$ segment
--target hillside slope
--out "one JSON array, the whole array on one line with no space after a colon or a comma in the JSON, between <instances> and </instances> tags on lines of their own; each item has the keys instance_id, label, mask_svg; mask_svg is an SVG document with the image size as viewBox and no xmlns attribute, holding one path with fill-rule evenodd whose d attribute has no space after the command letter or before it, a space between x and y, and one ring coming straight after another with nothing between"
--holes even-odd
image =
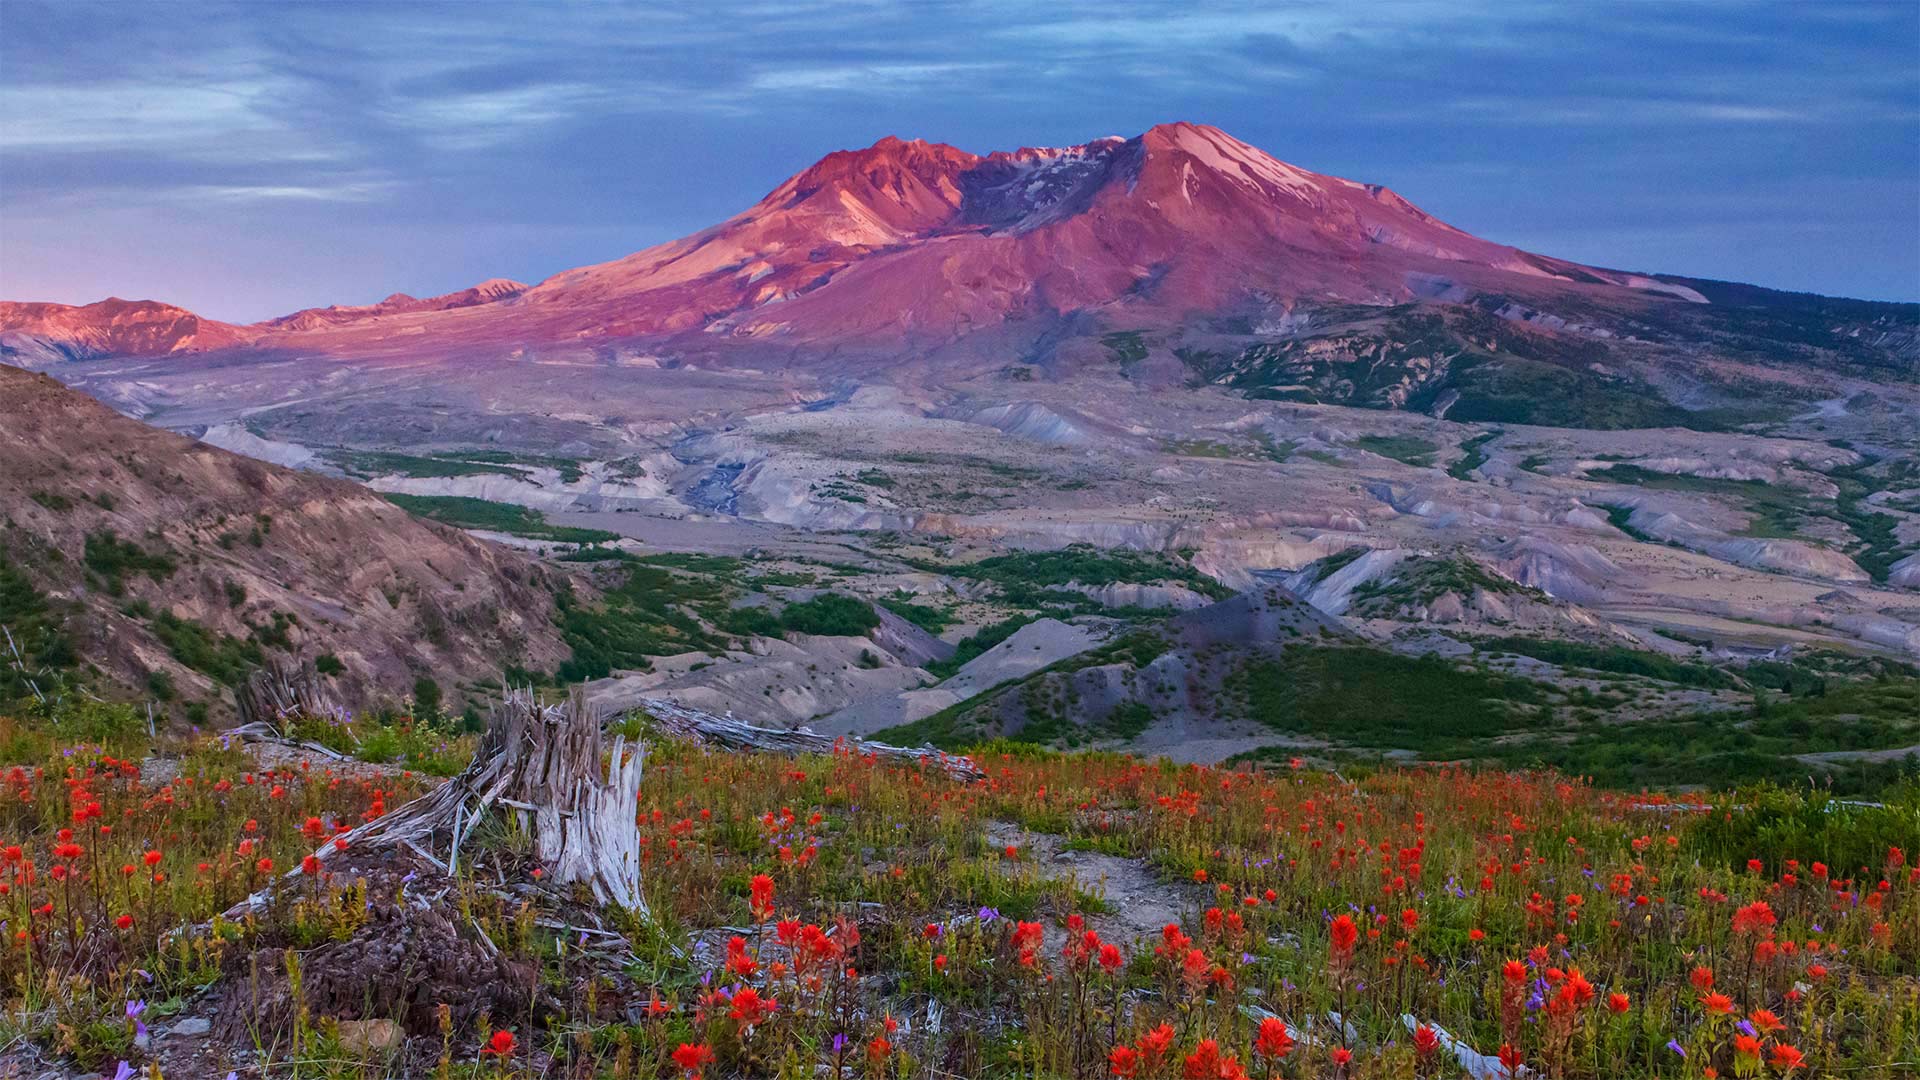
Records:
<instances>
[{"instance_id":1,"label":"hillside slope","mask_svg":"<svg viewBox=\"0 0 1920 1080\"><path fill-rule=\"evenodd\" d=\"M63 620L68 650L98 665L110 682L146 695L213 703L252 667L274 656L334 657L336 690L355 705L407 693L426 674L449 684L497 676L508 663L548 670L568 654L554 627L551 572L510 551L414 517L361 486L251 460L127 418L45 377L0 365L0 559L44 594L47 608Z\"/></svg>"}]
</instances>

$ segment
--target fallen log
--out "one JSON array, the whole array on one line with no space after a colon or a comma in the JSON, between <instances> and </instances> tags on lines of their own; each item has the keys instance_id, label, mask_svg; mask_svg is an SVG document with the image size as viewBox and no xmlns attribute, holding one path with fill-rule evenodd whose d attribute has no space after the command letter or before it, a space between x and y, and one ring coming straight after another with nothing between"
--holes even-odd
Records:
<instances>
[{"instance_id":1,"label":"fallen log","mask_svg":"<svg viewBox=\"0 0 1920 1080\"><path fill-rule=\"evenodd\" d=\"M729 715L725 717L662 700L647 698L640 701L638 709L654 719L664 732L729 748L791 754L833 754L838 748L862 756L924 764L934 763L950 777L965 783L986 779L986 774L964 755L951 755L934 747L904 748L870 741L828 737L803 728L792 730L760 727L744 723Z\"/></svg>"}]
</instances>

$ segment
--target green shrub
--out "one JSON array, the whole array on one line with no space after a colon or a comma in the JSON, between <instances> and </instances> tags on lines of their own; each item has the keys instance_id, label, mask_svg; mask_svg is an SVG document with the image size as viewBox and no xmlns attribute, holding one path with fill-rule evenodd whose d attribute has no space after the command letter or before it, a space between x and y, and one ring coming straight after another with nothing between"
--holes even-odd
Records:
<instances>
[{"instance_id":1,"label":"green shrub","mask_svg":"<svg viewBox=\"0 0 1920 1080\"><path fill-rule=\"evenodd\" d=\"M800 603L789 604L780 614L781 627L786 631L821 636L862 636L879 625L879 618L870 602L838 593L827 592Z\"/></svg>"}]
</instances>

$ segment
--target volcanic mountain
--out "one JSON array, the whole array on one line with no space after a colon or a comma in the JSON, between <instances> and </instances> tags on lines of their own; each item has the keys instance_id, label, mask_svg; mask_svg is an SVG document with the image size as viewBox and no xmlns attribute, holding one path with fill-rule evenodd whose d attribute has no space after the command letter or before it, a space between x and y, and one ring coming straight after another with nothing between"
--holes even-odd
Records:
<instances>
[{"instance_id":1,"label":"volcanic mountain","mask_svg":"<svg viewBox=\"0 0 1920 1080\"><path fill-rule=\"evenodd\" d=\"M1407 305L1449 309L1441 356L1508 346L1551 363L1594 364L1594 342L1670 338L1685 349L1710 336L1807 349L1864 351L1866 362L1913 366L1917 354L1912 305L1875 305L1590 267L1483 240L1438 220L1389 189L1292 167L1210 125L1176 123L1075 146L976 155L944 144L886 138L865 149L833 152L720 225L610 262L562 272L532 287L497 280L428 301L397 294L376 305L309 309L245 328L206 322L171 308L172 319L135 335L115 301L45 316L42 304L0 308L0 343L20 358L83 357L245 347L262 355L371 361L496 360L598 361L624 356L674 364L773 366L870 373L928 357L982 372L1012 356L1045 363L1073 341L1118 333L1161 332L1163 353L1215 358L1198 364L1198 378L1262 390L1352 382L1345 373L1277 374L1249 349ZM1401 408L1423 399L1400 386L1374 402L1358 391L1331 399ZM1398 327L1365 329L1363 351L1388 346ZM1553 337L1571 330L1572 348Z\"/></svg>"},{"instance_id":2,"label":"volcanic mountain","mask_svg":"<svg viewBox=\"0 0 1920 1080\"><path fill-rule=\"evenodd\" d=\"M1549 259L1477 239L1426 214L1388 189L1313 173L1285 164L1213 127L1182 123L1157 127L1132 140L1111 138L1064 149L1029 149L980 157L944 145L886 139L864 150L835 153L784 183L746 212L704 232L606 264L561 273L530 290L523 299L530 317L587 317L572 328L625 336L693 330L821 342L882 338L945 339L1008 320L1099 312L1116 321L1161 321L1204 313L1249 313L1299 300L1388 305L1478 284L1521 294L1590 287L1655 291L1698 302L1704 298L1684 287Z\"/></svg>"}]
</instances>

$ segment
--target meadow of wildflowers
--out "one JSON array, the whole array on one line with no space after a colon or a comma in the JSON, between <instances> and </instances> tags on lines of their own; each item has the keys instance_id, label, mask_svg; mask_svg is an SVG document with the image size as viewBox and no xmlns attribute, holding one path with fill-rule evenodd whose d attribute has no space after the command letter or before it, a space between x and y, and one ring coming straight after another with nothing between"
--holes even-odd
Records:
<instances>
[{"instance_id":1,"label":"meadow of wildflowers","mask_svg":"<svg viewBox=\"0 0 1920 1080\"><path fill-rule=\"evenodd\" d=\"M457 870L339 851L323 865L306 856L432 782L403 772L353 776L314 761L263 771L239 751L195 744L160 779L94 748L0 771L0 971L8 1032L72 1068L188 1075L675 1077L1459 1077L1782 1077L1911 1075L1920 1065L1920 796L1905 791L1881 807L1830 804L1814 794L1761 790L1673 799L1605 792L1558 776L1421 769L1350 778L1304 768L1233 772L1098 755L982 751L986 780L965 786L931 770L842 754L799 759L660 743L646 766L640 828L650 918L603 910L547 886L522 842L504 822L480 829ZM1123 933L1128 896L1061 878L1045 857L986 838L997 827L1139 866L1180 914L1146 935ZM215 915L272 879L279 896L264 912L228 923ZM329 971L374 937L386 970ZM210 1042L169 1033L194 1016L214 1016ZM403 1037L375 1045L363 1024L392 1019ZM474 958L438 966L423 950Z\"/></svg>"}]
</instances>

